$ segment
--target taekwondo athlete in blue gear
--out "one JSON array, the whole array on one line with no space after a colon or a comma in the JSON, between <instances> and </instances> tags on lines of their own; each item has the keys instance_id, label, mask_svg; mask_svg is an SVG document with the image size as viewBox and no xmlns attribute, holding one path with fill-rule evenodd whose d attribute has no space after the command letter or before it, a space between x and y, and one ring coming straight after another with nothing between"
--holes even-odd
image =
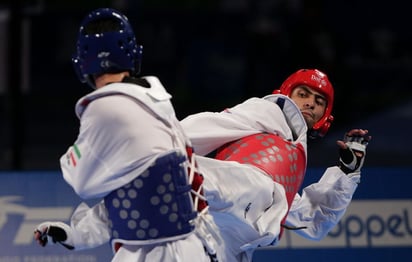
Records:
<instances>
[{"instance_id":1,"label":"taekwondo athlete in blue gear","mask_svg":"<svg viewBox=\"0 0 412 262\"><path fill-rule=\"evenodd\" d=\"M81 23L75 54L72 60L80 81L88 84L95 90L78 100L75 110L80 122L80 129L77 139L60 159L61 169L65 180L83 200L100 199L99 203L90 208L83 202L73 213L70 225L61 222L47 221L37 226L34 237L40 245L45 246L49 241L58 242L74 250L91 248L110 242L113 252L112 261L224 261L220 259L219 250L224 248L212 218L208 213L207 203L203 194L203 177L198 172L191 146L177 119L170 100L171 96L164 88L158 78L153 76L139 77L142 52L142 46L138 45L134 33L126 16L113 9L103 8L90 12Z\"/></svg>"}]
</instances>

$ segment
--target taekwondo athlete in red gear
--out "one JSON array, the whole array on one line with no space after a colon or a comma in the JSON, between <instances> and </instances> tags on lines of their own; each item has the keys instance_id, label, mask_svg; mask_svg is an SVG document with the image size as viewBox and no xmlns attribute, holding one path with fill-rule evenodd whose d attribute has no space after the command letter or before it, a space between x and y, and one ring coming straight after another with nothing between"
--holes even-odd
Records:
<instances>
[{"instance_id":1,"label":"taekwondo athlete in red gear","mask_svg":"<svg viewBox=\"0 0 412 262\"><path fill-rule=\"evenodd\" d=\"M202 177L196 170L196 165L190 142L181 127L170 101L171 96L165 89L157 77L151 76L138 78L142 51L142 47L137 45L134 33L126 17L114 9L102 8L90 12L83 21L79 31L76 56L72 59L81 82L90 84L95 90L81 98L77 103L75 109L80 122L80 130L75 142L60 159L64 179L82 199L98 199L102 200L90 209L84 202L74 211L70 226L61 222L44 222L37 226L34 236L37 242L44 247L49 242L57 242L70 249L78 250L95 247L110 241L114 256L111 261L220 261L218 249L225 247L219 240L219 235L202 194Z\"/></svg>"},{"instance_id":2,"label":"taekwondo athlete in red gear","mask_svg":"<svg viewBox=\"0 0 412 262\"><path fill-rule=\"evenodd\" d=\"M183 127L190 139L197 155L197 162L201 171L205 177L204 187L209 207L226 245L226 256L232 261L252 261L253 252L258 247L278 244L284 228L295 229L295 232L308 239L321 240L339 222L351 200L360 180L360 172L366 152L366 146L369 139L368 130L354 129L348 132L343 141L338 141L340 152L339 166L328 168L319 181L303 189L302 194L298 193L306 171L307 155L307 136L312 138L323 137L328 130L333 119L332 112L334 93L332 85L324 73L315 69L302 69L294 73L272 94L262 98L252 98L220 113L206 112L192 115L181 121ZM216 158L221 162L199 155L207 155L216 150Z\"/></svg>"}]
</instances>

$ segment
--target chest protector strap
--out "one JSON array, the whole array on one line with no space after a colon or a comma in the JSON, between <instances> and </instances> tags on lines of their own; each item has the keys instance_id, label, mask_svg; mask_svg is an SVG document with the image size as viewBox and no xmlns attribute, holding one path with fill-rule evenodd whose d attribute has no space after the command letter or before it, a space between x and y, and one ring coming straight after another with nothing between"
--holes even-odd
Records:
<instances>
[{"instance_id":1,"label":"chest protector strap","mask_svg":"<svg viewBox=\"0 0 412 262\"><path fill-rule=\"evenodd\" d=\"M282 185L285 189L288 206L289 211L293 200L303 181L306 167L306 158L304 149L301 144L294 144L291 142L283 139L277 135L265 133L261 133L248 136L228 144L219 149L217 153L216 158L221 160L234 161L255 166L261 169L268 175L272 177L274 181Z\"/></svg>"},{"instance_id":2,"label":"chest protector strap","mask_svg":"<svg viewBox=\"0 0 412 262\"><path fill-rule=\"evenodd\" d=\"M128 184L112 192L103 199L109 215L109 222L112 233L112 238L127 240L138 240L142 241L173 237L189 233L195 229L192 220L197 217L197 213L193 206L193 201L190 193L191 189L188 179L187 167L185 164L187 161L186 156L173 152L157 159L154 164L150 167L142 174Z\"/></svg>"},{"instance_id":3,"label":"chest protector strap","mask_svg":"<svg viewBox=\"0 0 412 262\"><path fill-rule=\"evenodd\" d=\"M208 205L207 201L204 195L203 185L204 179L203 175L202 174L198 172L198 167L194 157L195 155L192 147L186 147L186 151L189 159L190 165L188 169L189 177L189 183L191 184L192 188L191 193L194 204L194 208L198 211L200 212L205 209Z\"/></svg>"}]
</instances>

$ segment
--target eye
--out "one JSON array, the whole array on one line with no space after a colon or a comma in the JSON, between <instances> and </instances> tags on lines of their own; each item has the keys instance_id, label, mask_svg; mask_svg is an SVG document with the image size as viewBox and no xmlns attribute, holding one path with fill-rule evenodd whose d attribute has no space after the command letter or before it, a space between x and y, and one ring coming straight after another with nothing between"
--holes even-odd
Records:
<instances>
[{"instance_id":1,"label":"eye","mask_svg":"<svg viewBox=\"0 0 412 262\"><path fill-rule=\"evenodd\" d=\"M323 107L326 107L326 101L323 99L316 99L316 104Z\"/></svg>"},{"instance_id":2,"label":"eye","mask_svg":"<svg viewBox=\"0 0 412 262\"><path fill-rule=\"evenodd\" d=\"M307 97L307 92L303 91L305 90L301 90L298 92L298 96L302 98Z\"/></svg>"}]
</instances>

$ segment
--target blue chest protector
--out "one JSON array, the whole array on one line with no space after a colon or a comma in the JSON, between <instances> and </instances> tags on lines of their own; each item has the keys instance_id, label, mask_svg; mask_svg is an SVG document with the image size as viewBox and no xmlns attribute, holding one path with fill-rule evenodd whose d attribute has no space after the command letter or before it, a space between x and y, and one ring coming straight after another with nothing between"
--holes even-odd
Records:
<instances>
[{"instance_id":1,"label":"blue chest protector","mask_svg":"<svg viewBox=\"0 0 412 262\"><path fill-rule=\"evenodd\" d=\"M157 159L153 165L149 167L146 171L129 183L113 191L104 198L105 205L108 211L112 234L112 238L127 240L138 240L142 241L173 237L189 233L194 230L194 226L191 221L196 218L197 214L193 207L193 201L190 194L191 186L188 181L188 176L187 169L183 163L187 160L185 156L176 152L172 152Z\"/></svg>"}]
</instances>

